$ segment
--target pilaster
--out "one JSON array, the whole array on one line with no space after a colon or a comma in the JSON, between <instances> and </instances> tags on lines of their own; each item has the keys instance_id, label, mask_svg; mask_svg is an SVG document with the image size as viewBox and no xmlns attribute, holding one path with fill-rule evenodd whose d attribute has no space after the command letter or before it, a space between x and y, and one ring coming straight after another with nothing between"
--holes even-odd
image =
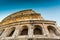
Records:
<instances>
[{"instance_id":1,"label":"pilaster","mask_svg":"<svg viewBox=\"0 0 60 40\"><path fill-rule=\"evenodd\" d=\"M43 23L43 27L44 33L45 36L50 37L50 35L46 25Z\"/></svg>"},{"instance_id":2,"label":"pilaster","mask_svg":"<svg viewBox=\"0 0 60 40\"><path fill-rule=\"evenodd\" d=\"M16 37L19 36L20 31L19 33L20 29L20 25L14 27L16 27L14 34L13 33L12 37Z\"/></svg>"},{"instance_id":3,"label":"pilaster","mask_svg":"<svg viewBox=\"0 0 60 40\"><path fill-rule=\"evenodd\" d=\"M33 28L34 26L33 25L29 25L28 32L29 39L30 38L34 37L33 36Z\"/></svg>"}]
</instances>

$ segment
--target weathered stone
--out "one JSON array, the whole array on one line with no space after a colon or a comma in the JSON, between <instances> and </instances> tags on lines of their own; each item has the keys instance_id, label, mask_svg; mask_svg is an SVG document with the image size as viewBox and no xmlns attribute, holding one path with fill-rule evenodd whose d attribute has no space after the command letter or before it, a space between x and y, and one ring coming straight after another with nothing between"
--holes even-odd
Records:
<instances>
[{"instance_id":1,"label":"weathered stone","mask_svg":"<svg viewBox=\"0 0 60 40\"><path fill-rule=\"evenodd\" d=\"M9 16L2 20L2 22L0 22L0 40L60 40L60 28L57 27L56 22L57 21L44 20L45 19L41 16L42 15L35 12L32 10L22 10L24 11L17 12L13 14L9 15Z\"/></svg>"}]
</instances>

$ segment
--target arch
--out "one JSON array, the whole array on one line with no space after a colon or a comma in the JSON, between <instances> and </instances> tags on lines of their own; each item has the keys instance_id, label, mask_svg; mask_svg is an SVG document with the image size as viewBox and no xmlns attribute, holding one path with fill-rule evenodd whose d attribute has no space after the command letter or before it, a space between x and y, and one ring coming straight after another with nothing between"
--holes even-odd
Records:
<instances>
[{"instance_id":1,"label":"arch","mask_svg":"<svg viewBox=\"0 0 60 40\"><path fill-rule=\"evenodd\" d=\"M20 35L28 35L28 27L26 26L22 26L22 29Z\"/></svg>"},{"instance_id":2,"label":"arch","mask_svg":"<svg viewBox=\"0 0 60 40\"><path fill-rule=\"evenodd\" d=\"M8 37L12 36L15 30L15 27L12 27L10 31L11 31L8 36Z\"/></svg>"},{"instance_id":3,"label":"arch","mask_svg":"<svg viewBox=\"0 0 60 40\"><path fill-rule=\"evenodd\" d=\"M42 28L41 26L37 25L33 26L35 27L33 34L34 32L34 35L43 35Z\"/></svg>"},{"instance_id":4,"label":"arch","mask_svg":"<svg viewBox=\"0 0 60 40\"><path fill-rule=\"evenodd\" d=\"M47 28L49 32L50 35L53 36L57 36L58 35L57 32L56 28L55 28L52 26L47 26Z\"/></svg>"}]
</instances>

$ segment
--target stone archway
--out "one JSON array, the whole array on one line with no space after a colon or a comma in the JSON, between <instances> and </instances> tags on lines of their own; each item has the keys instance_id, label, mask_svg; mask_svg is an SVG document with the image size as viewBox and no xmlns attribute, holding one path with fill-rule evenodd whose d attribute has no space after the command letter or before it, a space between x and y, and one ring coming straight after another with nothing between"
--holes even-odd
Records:
<instances>
[{"instance_id":1,"label":"stone archway","mask_svg":"<svg viewBox=\"0 0 60 40\"><path fill-rule=\"evenodd\" d=\"M42 35L43 34L41 26L37 25L33 26L35 27L33 34L34 32L34 35Z\"/></svg>"},{"instance_id":2,"label":"stone archway","mask_svg":"<svg viewBox=\"0 0 60 40\"><path fill-rule=\"evenodd\" d=\"M55 28L52 26L48 26L47 28L49 32L50 35L53 36L57 36L58 35L57 32L56 28Z\"/></svg>"},{"instance_id":3,"label":"stone archway","mask_svg":"<svg viewBox=\"0 0 60 40\"><path fill-rule=\"evenodd\" d=\"M22 26L22 30L20 34L21 35L28 35L28 27L26 26Z\"/></svg>"}]
</instances>

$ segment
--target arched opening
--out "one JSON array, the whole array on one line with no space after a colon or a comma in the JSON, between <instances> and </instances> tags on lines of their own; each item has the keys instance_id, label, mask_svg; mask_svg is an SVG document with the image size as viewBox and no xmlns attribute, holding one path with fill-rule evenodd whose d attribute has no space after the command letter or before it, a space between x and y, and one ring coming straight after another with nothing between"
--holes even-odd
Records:
<instances>
[{"instance_id":1,"label":"arched opening","mask_svg":"<svg viewBox=\"0 0 60 40\"><path fill-rule=\"evenodd\" d=\"M11 31L8 36L8 37L12 36L15 30L15 27L11 28L10 32Z\"/></svg>"},{"instance_id":2,"label":"arched opening","mask_svg":"<svg viewBox=\"0 0 60 40\"><path fill-rule=\"evenodd\" d=\"M35 25L34 34L35 35L42 35L43 34L41 26L37 25Z\"/></svg>"},{"instance_id":3,"label":"arched opening","mask_svg":"<svg viewBox=\"0 0 60 40\"><path fill-rule=\"evenodd\" d=\"M20 35L28 35L28 30L27 26L23 26L23 28Z\"/></svg>"},{"instance_id":4,"label":"arched opening","mask_svg":"<svg viewBox=\"0 0 60 40\"><path fill-rule=\"evenodd\" d=\"M53 26L49 26L47 27L50 35L53 36L57 35L57 31Z\"/></svg>"}]
</instances>

